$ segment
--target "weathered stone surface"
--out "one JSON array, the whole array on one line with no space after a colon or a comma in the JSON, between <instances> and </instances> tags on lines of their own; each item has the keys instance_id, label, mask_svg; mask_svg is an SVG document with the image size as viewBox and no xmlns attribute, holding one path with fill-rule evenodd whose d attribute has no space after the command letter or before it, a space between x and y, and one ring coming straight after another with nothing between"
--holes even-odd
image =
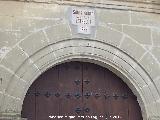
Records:
<instances>
[{"instance_id":1,"label":"weathered stone surface","mask_svg":"<svg viewBox=\"0 0 160 120\"><path fill-rule=\"evenodd\" d=\"M41 59L45 56L51 53L52 51L53 53L53 49L52 46L48 46L44 48L37 52L36 55L33 56L28 59L31 59L35 64L37 60Z\"/></svg>"},{"instance_id":2,"label":"weathered stone surface","mask_svg":"<svg viewBox=\"0 0 160 120\"><path fill-rule=\"evenodd\" d=\"M142 27L132 26L124 25L123 28L123 32L129 36L137 42L141 44L149 44L147 45L151 44L151 30L148 28Z\"/></svg>"},{"instance_id":3,"label":"weathered stone surface","mask_svg":"<svg viewBox=\"0 0 160 120\"><path fill-rule=\"evenodd\" d=\"M160 46L160 39L159 41L160 35L160 30L158 29L152 29L152 33L153 45L156 46Z\"/></svg>"},{"instance_id":4,"label":"weathered stone surface","mask_svg":"<svg viewBox=\"0 0 160 120\"><path fill-rule=\"evenodd\" d=\"M56 25L50 28L46 29L46 32L50 42L50 44L53 43L55 43L61 40L64 40L64 37L66 39L70 39L71 37L71 33L72 35L70 28L68 24L59 24L61 25Z\"/></svg>"},{"instance_id":5,"label":"weathered stone surface","mask_svg":"<svg viewBox=\"0 0 160 120\"><path fill-rule=\"evenodd\" d=\"M10 82L10 85L9 83L7 90L6 88L6 93L10 95L16 97L14 98L18 98L23 99L20 97L22 97L24 93L23 92L27 84L27 82L23 80L19 79L21 78L18 79L15 77L14 76Z\"/></svg>"},{"instance_id":6,"label":"weathered stone surface","mask_svg":"<svg viewBox=\"0 0 160 120\"><path fill-rule=\"evenodd\" d=\"M12 15L21 16L23 14L24 4L24 3L12 1L6 1L8 2L4 1L1 1L0 4L0 17L1 15L8 16L14 16Z\"/></svg>"},{"instance_id":7,"label":"weathered stone surface","mask_svg":"<svg viewBox=\"0 0 160 120\"><path fill-rule=\"evenodd\" d=\"M139 62L136 66L133 66L134 69L138 75L136 75L135 78L137 78L137 76L140 76L141 77L140 81L139 79L137 79L139 82L145 82L144 86L150 84L152 82L150 76L146 71L145 69L144 71L144 67L139 65L138 66ZM132 69L131 71L133 71ZM141 87L143 87L142 85ZM134 74L133 73L133 75L134 75ZM142 81L141 80L142 78Z\"/></svg>"},{"instance_id":8,"label":"weathered stone surface","mask_svg":"<svg viewBox=\"0 0 160 120\"><path fill-rule=\"evenodd\" d=\"M130 17L129 12L125 11L113 10L100 10L98 14L97 13L97 18L101 21L106 22L104 23L109 23L124 24L129 24L130 22Z\"/></svg>"},{"instance_id":9,"label":"weathered stone surface","mask_svg":"<svg viewBox=\"0 0 160 120\"><path fill-rule=\"evenodd\" d=\"M2 91L0 91L0 106L2 106L3 97L4 95ZM1 108L0 111L1 113Z\"/></svg>"},{"instance_id":10,"label":"weathered stone surface","mask_svg":"<svg viewBox=\"0 0 160 120\"><path fill-rule=\"evenodd\" d=\"M153 47L151 51L151 52L160 64L160 47Z\"/></svg>"},{"instance_id":11,"label":"weathered stone surface","mask_svg":"<svg viewBox=\"0 0 160 120\"><path fill-rule=\"evenodd\" d=\"M57 4L37 4L35 3L31 4L27 3L26 5L25 3L24 11L24 15L25 17L29 17L35 19L33 18L42 19L47 19L45 20L49 19L59 18L57 19L59 19L65 16L65 7L63 6L61 6Z\"/></svg>"},{"instance_id":12,"label":"weathered stone surface","mask_svg":"<svg viewBox=\"0 0 160 120\"><path fill-rule=\"evenodd\" d=\"M148 120L160 120L160 116L159 115L157 116L150 116Z\"/></svg>"},{"instance_id":13,"label":"weathered stone surface","mask_svg":"<svg viewBox=\"0 0 160 120\"><path fill-rule=\"evenodd\" d=\"M75 36L71 30L73 26L69 25L69 20L67 10L70 6L68 5L37 3L35 3L40 1L38 0L30 2L18 2L0 1L0 60L2 60L0 64L0 77L2 77L2 84L0 83L0 113L3 112L11 111L10 114L15 111L21 112L22 101L28 88L40 74L45 71L48 67L52 67L52 62L56 62L60 58L64 60L67 55L67 58L77 55L81 60L85 56L89 62L93 62L92 60L96 58L98 64L103 64L98 61L103 61L105 65L111 68L108 64L116 67L115 73L117 74L124 73L130 77L127 78L136 78L134 79L126 79L125 81L136 94L141 104L142 111L147 110L148 116L158 116L160 109L159 105L160 101L159 92L160 94L160 73L159 75L160 67L159 63L160 61L160 52L159 48L160 44L160 17L158 14L144 13L145 12L123 11L127 10L127 6L124 6L125 2L121 2L121 7L118 1L108 1L104 0L100 1L97 0L93 2L104 3L109 3L105 5L99 3L100 9L94 4L90 6L96 6L95 11L96 9L97 26L93 27L96 32L91 34L95 37L88 37L84 35ZM131 5L134 1L138 2L140 0L133 0L125 5ZM149 52L147 55L144 46L148 47ZM78 36L78 39L70 40L70 39ZM122 67L126 69L126 73L120 68ZM107 60L112 59L113 64ZM44 0L39 0L42 2L48 2ZM110 10L102 8L111 8ZM144 97L142 102L142 100L140 96ZM85 2L78 5L86 4ZM143 10L148 8L148 3L147 6ZM120 57L121 59L117 58L116 55ZM120 10L112 10L115 8ZM13 46L15 45L19 45L19 47ZM3 93L5 89L7 93ZM117 69L120 71L116 73ZM1 99L3 95L5 98ZM112 2L112 5L108 4ZM142 2L147 2L146 0ZM135 85L134 87L131 83ZM92 0L88 1L92 2ZM148 0L149 4L150 0ZM86 3L89 4L93 3Z\"/></svg>"},{"instance_id":14,"label":"weathered stone surface","mask_svg":"<svg viewBox=\"0 0 160 120\"><path fill-rule=\"evenodd\" d=\"M160 76L159 71L160 71L160 67L156 61L150 54L146 54L142 59L140 62L140 63L148 73L151 77L153 79L158 78L156 77Z\"/></svg>"},{"instance_id":15,"label":"weathered stone surface","mask_svg":"<svg viewBox=\"0 0 160 120\"><path fill-rule=\"evenodd\" d=\"M153 103L153 101L155 101L153 94L152 96L152 91L150 90L148 86L144 86L141 90L143 94L144 95L146 100L148 101L146 101L148 106L150 104ZM155 107L155 109L156 109L156 108Z\"/></svg>"},{"instance_id":16,"label":"weathered stone surface","mask_svg":"<svg viewBox=\"0 0 160 120\"><path fill-rule=\"evenodd\" d=\"M112 24L107 24L107 28L108 27L114 30L114 29L118 31L122 32L123 30L122 24L114 24L110 23Z\"/></svg>"},{"instance_id":17,"label":"weathered stone surface","mask_svg":"<svg viewBox=\"0 0 160 120\"><path fill-rule=\"evenodd\" d=\"M17 43L18 41L18 37L16 32L12 31L6 32L8 31L2 32L0 30L0 48L5 47L11 47Z\"/></svg>"},{"instance_id":18,"label":"weathered stone surface","mask_svg":"<svg viewBox=\"0 0 160 120\"><path fill-rule=\"evenodd\" d=\"M10 81L12 76L14 75L2 67L0 65L0 91L4 92L8 86L9 82Z\"/></svg>"},{"instance_id":19,"label":"weathered stone surface","mask_svg":"<svg viewBox=\"0 0 160 120\"><path fill-rule=\"evenodd\" d=\"M43 32L41 31L39 32L33 33L33 34L29 36L24 40L20 43L20 47L22 47L22 48L29 56L33 54L44 47L44 46L48 45L48 43Z\"/></svg>"},{"instance_id":20,"label":"weathered stone surface","mask_svg":"<svg viewBox=\"0 0 160 120\"><path fill-rule=\"evenodd\" d=\"M120 65L121 65L121 67L128 71L131 69L132 69L133 66L135 66L135 63L129 56L125 55L125 53L120 52L116 52L114 57L113 60L114 61Z\"/></svg>"},{"instance_id":21,"label":"weathered stone surface","mask_svg":"<svg viewBox=\"0 0 160 120\"><path fill-rule=\"evenodd\" d=\"M18 47L16 47L12 49L6 56L2 61L1 64L2 64L6 67L13 71L13 72L17 71L17 67L18 69L19 67L24 61L27 57Z\"/></svg>"},{"instance_id":22,"label":"weathered stone surface","mask_svg":"<svg viewBox=\"0 0 160 120\"><path fill-rule=\"evenodd\" d=\"M104 26L99 26L97 29L96 35L96 39L99 40L100 40L109 44L111 44L115 46L118 46L120 43L120 41L122 37L122 33L116 31L112 29L108 28Z\"/></svg>"},{"instance_id":23,"label":"weathered stone surface","mask_svg":"<svg viewBox=\"0 0 160 120\"><path fill-rule=\"evenodd\" d=\"M136 68L135 67L135 70L130 71L130 75L131 73L135 78L131 81L134 81L132 82L138 85L136 86L141 88L146 85L147 85L146 81L143 79L141 75L137 74L136 70L135 72Z\"/></svg>"},{"instance_id":24,"label":"weathered stone surface","mask_svg":"<svg viewBox=\"0 0 160 120\"><path fill-rule=\"evenodd\" d=\"M13 96L8 95L4 95L4 98L2 102L2 106L0 107L0 111L7 112L19 112L21 108L20 103L22 103L22 101L20 99L12 97Z\"/></svg>"},{"instance_id":25,"label":"weathered stone surface","mask_svg":"<svg viewBox=\"0 0 160 120\"><path fill-rule=\"evenodd\" d=\"M139 60L141 56L145 53L145 49L139 44L135 41L127 37L126 36L121 44L120 48L125 51L128 55L132 56L134 59Z\"/></svg>"},{"instance_id":26,"label":"weathered stone surface","mask_svg":"<svg viewBox=\"0 0 160 120\"><path fill-rule=\"evenodd\" d=\"M142 26L140 25L145 26L153 26L159 28L160 26L160 16L155 14L151 14L150 12L150 14L141 12L132 12L131 15L131 23L137 25L138 25Z\"/></svg>"},{"instance_id":27,"label":"weathered stone surface","mask_svg":"<svg viewBox=\"0 0 160 120\"><path fill-rule=\"evenodd\" d=\"M0 16L0 24L1 22L0 26L0 30L3 31L7 30L11 30L12 22L12 18L9 16Z\"/></svg>"},{"instance_id":28,"label":"weathered stone surface","mask_svg":"<svg viewBox=\"0 0 160 120\"><path fill-rule=\"evenodd\" d=\"M150 83L148 86L150 90L152 93L153 97L155 100L156 101L160 99L159 91L157 91L157 89L160 90L158 86L154 83ZM157 108L160 107L160 106L157 106Z\"/></svg>"},{"instance_id":29,"label":"weathered stone surface","mask_svg":"<svg viewBox=\"0 0 160 120\"><path fill-rule=\"evenodd\" d=\"M26 67L26 71L23 73L20 72L18 73L22 75L20 75L22 79L26 81L28 85L29 84L30 86L30 82L31 84L34 80L36 76L40 71L39 71L38 67L32 64L30 66L29 65L27 69ZM24 65L24 67L25 67L25 66Z\"/></svg>"},{"instance_id":30,"label":"weathered stone surface","mask_svg":"<svg viewBox=\"0 0 160 120\"><path fill-rule=\"evenodd\" d=\"M40 67L42 67L50 63L50 62L55 60L57 56L56 55L53 50L52 52L48 52L48 54L43 54L43 56L42 56L38 59L36 60L38 61L35 61L36 66L40 69L42 68Z\"/></svg>"},{"instance_id":31,"label":"weathered stone surface","mask_svg":"<svg viewBox=\"0 0 160 120\"><path fill-rule=\"evenodd\" d=\"M10 112L6 113L8 112L2 112L4 113L0 113L0 120L28 120L24 118L21 118L21 117L20 113L14 112Z\"/></svg>"},{"instance_id":32,"label":"weathered stone surface","mask_svg":"<svg viewBox=\"0 0 160 120\"><path fill-rule=\"evenodd\" d=\"M157 88L159 93L160 93L160 78L159 78L155 80L154 81L154 82Z\"/></svg>"}]
</instances>

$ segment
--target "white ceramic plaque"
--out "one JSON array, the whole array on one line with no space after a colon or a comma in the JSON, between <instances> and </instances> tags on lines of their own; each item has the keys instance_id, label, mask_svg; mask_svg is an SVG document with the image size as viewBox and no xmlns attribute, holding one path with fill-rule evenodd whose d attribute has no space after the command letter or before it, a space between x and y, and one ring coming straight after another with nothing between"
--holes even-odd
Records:
<instances>
[{"instance_id":1,"label":"white ceramic plaque","mask_svg":"<svg viewBox=\"0 0 160 120\"><path fill-rule=\"evenodd\" d=\"M77 25L78 26L77 28L77 32L83 34L91 34L91 26L95 26L95 11L92 9L88 9L84 8L86 9L80 8L75 8L77 7L73 8L72 7L71 22L73 25Z\"/></svg>"}]
</instances>

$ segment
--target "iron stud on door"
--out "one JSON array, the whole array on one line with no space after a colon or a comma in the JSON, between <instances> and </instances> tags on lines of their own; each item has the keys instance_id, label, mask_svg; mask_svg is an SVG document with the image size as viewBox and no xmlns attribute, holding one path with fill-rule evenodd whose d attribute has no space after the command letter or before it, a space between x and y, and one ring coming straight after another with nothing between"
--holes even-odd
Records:
<instances>
[{"instance_id":1,"label":"iron stud on door","mask_svg":"<svg viewBox=\"0 0 160 120\"><path fill-rule=\"evenodd\" d=\"M84 111L84 112L89 113L90 111L90 109L89 108L85 108Z\"/></svg>"},{"instance_id":2,"label":"iron stud on door","mask_svg":"<svg viewBox=\"0 0 160 120\"><path fill-rule=\"evenodd\" d=\"M77 92L76 94L75 92L75 96L78 100L81 96L81 94Z\"/></svg>"},{"instance_id":3,"label":"iron stud on door","mask_svg":"<svg viewBox=\"0 0 160 120\"><path fill-rule=\"evenodd\" d=\"M127 99L128 98L128 94L127 93L123 93L125 94L121 94L123 95L121 96L123 99Z\"/></svg>"},{"instance_id":4,"label":"iron stud on door","mask_svg":"<svg viewBox=\"0 0 160 120\"><path fill-rule=\"evenodd\" d=\"M75 110L76 113L79 114L81 114L79 113L83 110L79 107L78 106Z\"/></svg>"},{"instance_id":5,"label":"iron stud on door","mask_svg":"<svg viewBox=\"0 0 160 120\"><path fill-rule=\"evenodd\" d=\"M108 94L104 94L104 96L106 100L110 98L111 96Z\"/></svg>"},{"instance_id":6,"label":"iron stud on door","mask_svg":"<svg viewBox=\"0 0 160 120\"><path fill-rule=\"evenodd\" d=\"M51 95L52 94L47 91L45 94L45 95L47 98L51 96Z\"/></svg>"},{"instance_id":7,"label":"iron stud on door","mask_svg":"<svg viewBox=\"0 0 160 120\"><path fill-rule=\"evenodd\" d=\"M113 95L113 96L116 101L119 97L115 92Z\"/></svg>"},{"instance_id":8,"label":"iron stud on door","mask_svg":"<svg viewBox=\"0 0 160 120\"><path fill-rule=\"evenodd\" d=\"M85 96L86 100L87 99L91 96L91 93L90 92L86 92L84 96Z\"/></svg>"},{"instance_id":9,"label":"iron stud on door","mask_svg":"<svg viewBox=\"0 0 160 120\"><path fill-rule=\"evenodd\" d=\"M90 80L84 80L85 83L88 84L90 83Z\"/></svg>"},{"instance_id":10,"label":"iron stud on door","mask_svg":"<svg viewBox=\"0 0 160 120\"><path fill-rule=\"evenodd\" d=\"M95 93L95 97L97 100L100 96L100 94L99 93Z\"/></svg>"},{"instance_id":11,"label":"iron stud on door","mask_svg":"<svg viewBox=\"0 0 160 120\"><path fill-rule=\"evenodd\" d=\"M41 93L37 91L36 93L35 91L35 95L37 98L40 94Z\"/></svg>"},{"instance_id":12,"label":"iron stud on door","mask_svg":"<svg viewBox=\"0 0 160 120\"><path fill-rule=\"evenodd\" d=\"M81 81L80 80L76 80L74 81L76 85L80 85Z\"/></svg>"},{"instance_id":13,"label":"iron stud on door","mask_svg":"<svg viewBox=\"0 0 160 120\"><path fill-rule=\"evenodd\" d=\"M66 93L65 95L67 99L70 99L72 95L70 93Z\"/></svg>"},{"instance_id":14,"label":"iron stud on door","mask_svg":"<svg viewBox=\"0 0 160 120\"><path fill-rule=\"evenodd\" d=\"M57 97L60 97L60 93L56 92L58 93L55 93L56 98Z\"/></svg>"}]
</instances>

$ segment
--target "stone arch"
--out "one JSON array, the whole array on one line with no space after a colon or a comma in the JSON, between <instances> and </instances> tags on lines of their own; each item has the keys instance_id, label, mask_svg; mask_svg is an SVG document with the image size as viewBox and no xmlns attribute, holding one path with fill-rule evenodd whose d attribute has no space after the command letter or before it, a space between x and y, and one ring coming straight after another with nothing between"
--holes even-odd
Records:
<instances>
[{"instance_id":1,"label":"stone arch","mask_svg":"<svg viewBox=\"0 0 160 120\"><path fill-rule=\"evenodd\" d=\"M95 36L91 36L87 37L82 36L74 35L70 29L69 25L64 22L63 24L59 24L45 28L41 30L34 32L28 35L13 46L9 53L0 61L2 65L0 67L3 67L13 75L7 81L7 86L6 86L3 94L3 98L0 102L2 112L9 114L11 113L20 115L24 98L27 91L30 86L34 81L40 75L48 69L54 66L63 62L76 60L81 61L91 62L100 65L109 69L124 80L134 93L138 98L139 103L142 111L143 119L145 120L155 116L156 120L159 114L157 102L160 99L158 89L154 82L150 76L137 60L137 57L129 51L125 50L120 46L124 39L132 41L131 43L139 48L143 51L143 49L138 42L126 34L115 29L108 29L102 26L98 26L96 31ZM14 64L10 55L15 55L17 58L22 57L18 62ZM18 57L18 54L23 55Z\"/></svg>"},{"instance_id":2,"label":"stone arch","mask_svg":"<svg viewBox=\"0 0 160 120\"><path fill-rule=\"evenodd\" d=\"M133 92L137 97L142 111L143 118L146 119L152 114L149 107L151 100L149 99L153 98L151 99L156 102L156 97L152 90L156 88L150 77L147 73L134 59L124 52L118 48L110 44L94 40L84 39L68 39L55 43L56 44L51 44L41 49L26 59L16 72L19 76L20 77L13 77L12 81L8 86L6 90L6 92L13 96L17 97L15 98L20 98L18 102L9 101L7 102L12 102L14 103L14 107L16 112L20 113L20 112L22 108L23 100L27 91L30 86L34 81L40 75L44 72L51 67L55 67L54 66L63 62L76 60L81 61L92 62L107 68L114 72L117 75L123 79L126 84L130 87ZM23 80L27 83L20 87L16 87L17 84L17 83L22 80ZM148 84L153 84L154 88L148 88L144 90L143 89L144 86L148 86ZM5 109L8 107L7 104L4 104L3 107ZM136 69L132 66L137 66ZM17 94L17 91L21 91L19 92ZM22 68L26 68L25 70ZM15 89L16 88L16 90L12 90ZM153 109L156 110L156 108ZM29 65L27 64L30 63Z\"/></svg>"}]
</instances>

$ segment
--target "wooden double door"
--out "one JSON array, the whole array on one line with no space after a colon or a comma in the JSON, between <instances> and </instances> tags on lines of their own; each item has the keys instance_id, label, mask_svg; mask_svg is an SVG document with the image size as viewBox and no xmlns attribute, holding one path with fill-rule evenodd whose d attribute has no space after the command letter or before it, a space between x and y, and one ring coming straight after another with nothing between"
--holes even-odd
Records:
<instances>
[{"instance_id":1,"label":"wooden double door","mask_svg":"<svg viewBox=\"0 0 160 120\"><path fill-rule=\"evenodd\" d=\"M60 119L67 120L71 119L76 120L116 120L114 119L123 120L142 120L141 111L136 98L132 92L124 82L118 77L109 70L99 66L91 63L79 62L69 62L54 67L50 69L41 75L32 85L29 89L27 93L23 104L22 113L22 118L28 118L28 120L58 120Z\"/></svg>"}]
</instances>

